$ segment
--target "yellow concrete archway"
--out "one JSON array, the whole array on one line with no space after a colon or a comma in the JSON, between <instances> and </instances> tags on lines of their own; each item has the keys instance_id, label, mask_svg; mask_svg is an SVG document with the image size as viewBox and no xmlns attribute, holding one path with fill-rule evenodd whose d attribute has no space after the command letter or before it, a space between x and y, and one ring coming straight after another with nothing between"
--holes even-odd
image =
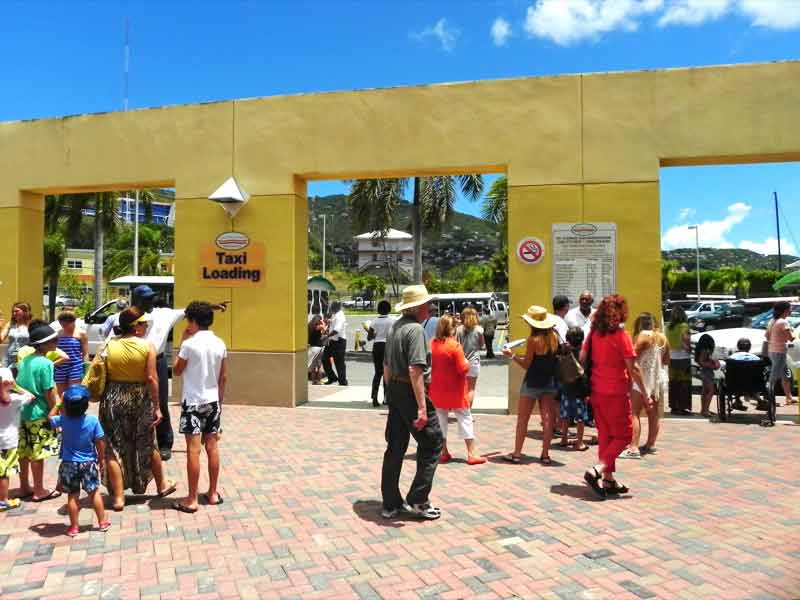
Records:
<instances>
[{"instance_id":1,"label":"yellow concrete archway","mask_svg":"<svg viewBox=\"0 0 800 600\"><path fill-rule=\"evenodd\" d=\"M800 62L532 78L252 99L0 124L0 213L5 230L0 245L0 306L41 296L43 194L72 191L126 189L136 185L175 185L177 194L176 301L181 305L194 298L232 301L231 310L219 318L215 328L231 349L231 399L241 403L293 406L306 399L306 180L506 171L509 185L509 242L533 235L548 243L552 222L604 221L617 223L617 288L629 298L632 311L658 310L660 298L659 166L800 160ZM260 288L203 288L198 276L199 251L223 231L239 231L264 244L266 279ZM531 303L548 305L551 295L551 262L528 267L509 257L510 301L516 313ZM232 222L206 197L233 172L253 197ZM519 323L512 319L512 337L524 333ZM433 139L422 134L437 131Z\"/></svg>"}]
</instances>

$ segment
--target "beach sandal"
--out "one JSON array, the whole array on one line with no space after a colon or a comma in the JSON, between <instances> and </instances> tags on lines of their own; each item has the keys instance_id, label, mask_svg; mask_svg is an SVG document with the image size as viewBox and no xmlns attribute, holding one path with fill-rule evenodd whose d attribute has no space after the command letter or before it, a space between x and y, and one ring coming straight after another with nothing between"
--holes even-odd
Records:
<instances>
[{"instance_id":1,"label":"beach sandal","mask_svg":"<svg viewBox=\"0 0 800 600\"><path fill-rule=\"evenodd\" d=\"M613 480L605 480L603 483L603 488L606 494L614 496L615 495L626 494L630 491L626 486L619 484L616 480L612 479Z\"/></svg>"},{"instance_id":2,"label":"beach sandal","mask_svg":"<svg viewBox=\"0 0 800 600\"><path fill-rule=\"evenodd\" d=\"M178 502L174 502L172 505L173 509L183 513L189 514L193 514L198 511L198 507L192 508L184 505Z\"/></svg>"},{"instance_id":3,"label":"beach sandal","mask_svg":"<svg viewBox=\"0 0 800 600\"><path fill-rule=\"evenodd\" d=\"M552 464L552 459L548 456L540 456L540 461L542 465L548 466Z\"/></svg>"},{"instance_id":4,"label":"beach sandal","mask_svg":"<svg viewBox=\"0 0 800 600\"><path fill-rule=\"evenodd\" d=\"M11 509L17 508L21 505L21 501L17 498L14 498L7 501L0 501L0 512L4 512Z\"/></svg>"},{"instance_id":5,"label":"beach sandal","mask_svg":"<svg viewBox=\"0 0 800 600\"><path fill-rule=\"evenodd\" d=\"M599 499L606 499L606 492L600 484L601 474L593 466L592 469L585 471L584 480L590 488Z\"/></svg>"},{"instance_id":6,"label":"beach sandal","mask_svg":"<svg viewBox=\"0 0 800 600\"><path fill-rule=\"evenodd\" d=\"M223 504L224 503L224 499L222 495L218 493L217 492L218 501L215 503L210 502L210 500L208 494L200 494L200 498L205 500L206 504L210 506L214 506Z\"/></svg>"},{"instance_id":7,"label":"beach sandal","mask_svg":"<svg viewBox=\"0 0 800 600\"><path fill-rule=\"evenodd\" d=\"M98 526L98 530L102 532L106 532L110 529L112 525L111 521L106 521L104 522L99 524Z\"/></svg>"},{"instance_id":8,"label":"beach sandal","mask_svg":"<svg viewBox=\"0 0 800 600\"><path fill-rule=\"evenodd\" d=\"M51 490L46 496L38 498L34 496L31 497L32 502L38 503L57 498L63 494L57 490Z\"/></svg>"},{"instance_id":9,"label":"beach sandal","mask_svg":"<svg viewBox=\"0 0 800 600\"><path fill-rule=\"evenodd\" d=\"M511 454L504 455L503 458L504 461L514 464L520 464L521 462L521 455L514 455L513 453L509 453Z\"/></svg>"},{"instance_id":10,"label":"beach sandal","mask_svg":"<svg viewBox=\"0 0 800 600\"><path fill-rule=\"evenodd\" d=\"M584 443L580 446L575 446L574 449L581 452L588 451L590 446Z\"/></svg>"},{"instance_id":11,"label":"beach sandal","mask_svg":"<svg viewBox=\"0 0 800 600\"><path fill-rule=\"evenodd\" d=\"M174 493L177 489L176 482L174 481L169 481L167 488L160 492L157 492L157 498L164 498Z\"/></svg>"}]
</instances>

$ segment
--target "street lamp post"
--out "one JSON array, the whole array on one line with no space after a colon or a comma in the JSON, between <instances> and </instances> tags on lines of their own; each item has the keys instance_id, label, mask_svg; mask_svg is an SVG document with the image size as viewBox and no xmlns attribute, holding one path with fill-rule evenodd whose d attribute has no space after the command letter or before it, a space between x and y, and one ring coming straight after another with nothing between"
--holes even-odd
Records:
<instances>
[{"instance_id":1,"label":"street lamp post","mask_svg":"<svg viewBox=\"0 0 800 600\"><path fill-rule=\"evenodd\" d=\"M697 300L699 303L701 294L700 277L700 265L699 242L699 225L692 225L687 228L691 230L695 230L696 238L696 270L697 292Z\"/></svg>"}]
</instances>

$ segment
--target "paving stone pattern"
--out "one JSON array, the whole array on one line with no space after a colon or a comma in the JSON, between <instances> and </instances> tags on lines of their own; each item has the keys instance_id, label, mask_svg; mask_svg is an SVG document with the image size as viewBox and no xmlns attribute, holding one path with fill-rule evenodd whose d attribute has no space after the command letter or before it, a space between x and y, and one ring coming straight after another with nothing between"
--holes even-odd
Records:
<instances>
[{"instance_id":1,"label":"paving stone pattern","mask_svg":"<svg viewBox=\"0 0 800 600\"><path fill-rule=\"evenodd\" d=\"M800 597L800 428L785 419L769 430L747 420L721 425L698 419L666 419L658 453L639 461L620 461L618 478L633 489L629 497L601 502L591 499L581 474L597 455L553 448L554 465L546 468L533 459L516 466L499 460L513 440L514 416L479 415L476 421L479 449L491 455L489 464L468 467L463 461L463 444L454 437L450 448L458 459L438 469L433 498L444 510L438 522L417 522L407 517L387 522L379 517L379 480L386 412L300 408L296 410L227 406L224 415L222 491L226 502L189 516L169 509L173 498L133 497L123 513L110 513L114 527L105 534L90 529L93 514L84 502L81 534L72 540L64 535L67 519L62 499L39 504L24 502L21 509L0 514L0 597L6 600L21 598L96 598L109 599L260 598L449 599L464 598L633 599L662 598L787 599ZM185 491L185 446L180 439L167 469ZM534 418L526 450L532 458L539 455L538 419ZM414 464L412 441L402 483L408 486ZM47 464L47 484L55 483L56 460Z\"/></svg>"}]
</instances>

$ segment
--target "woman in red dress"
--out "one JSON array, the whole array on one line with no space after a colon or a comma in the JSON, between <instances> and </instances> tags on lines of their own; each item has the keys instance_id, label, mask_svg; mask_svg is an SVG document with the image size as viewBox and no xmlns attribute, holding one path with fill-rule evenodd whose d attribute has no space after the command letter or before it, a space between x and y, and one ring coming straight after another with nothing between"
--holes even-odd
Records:
<instances>
[{"instance_id":1,"label":"woman in red dress","mask_svg":"<svg viewBox=\"0 0 800 600\"><path fill-rule=\"evenodd\" d=\"M635 362L635 353L630 335L622 328L628 316L628 307L625 298L619 295L610 295L603 298L595 314L589 335L583 347L582 359L591 363L590 388L590 400L598 431L599 463L585 472L584 479L597 496L601 498L612 497L629 492L628 488L618 483L614 477L616 459L630 443L632 436L632 414L630 396L631 381L635 382L640 390L646 390L638 367Z\"/></svg>"},{"instance_id":2,"label":"woman in red dress","mask_svg":"<svg viewBox=\"0 0 800 600\"><path fill-rule=\"evenodd\" d=\"M467 382L467 375L470 369L470 364L465 357L462 346L455 337L456 325L454 318L446 314L439 319L434 340L431 341L431 380L428 393L435 408L445 442L440 458L440 463L449 462L452 458L447 445L447 433L449 413L455 413L460 435L465 442L467 451L467 463L471 465L484 464L487 458L477 455L474 438L474 422L471 414Z\"/></svg>"}]
</instances>

